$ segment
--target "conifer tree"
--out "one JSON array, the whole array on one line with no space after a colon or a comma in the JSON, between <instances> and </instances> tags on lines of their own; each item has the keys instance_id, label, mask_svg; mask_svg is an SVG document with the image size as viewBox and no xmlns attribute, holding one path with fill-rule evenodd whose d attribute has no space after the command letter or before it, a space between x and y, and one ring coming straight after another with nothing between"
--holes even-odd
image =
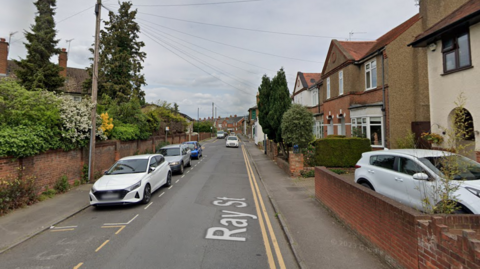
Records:
<instances>
[{"instance_id":1,"label":"conifer tree","mask_svg":"<svg viewBox=\"0 0 480 269\"><path fill-rule=\"evenodd\" d=\"M270 78L265 74L262 78L262 82L258 89L259 95L259 101L257 105L258 106L259 114L258 116L259 122L262 127L263 132L269 137L274 137L273 131L268 121L268 115L270 111L270 107L271 105L269 101L272 89L270 88L272 87Z\"/></svg>"},{"instance_id":2,"label":"conifer tree","mask_svg":"<svg viewBox=\"0 0 480 269\"><path fill-rule=\"evenodd\" d=\"M145 104L145 92L140 88L146 84L145 77L141 72L143 69L142 63L146 57L146 53L140 50L146 45L142 41L138 41L140 29L139 25L135 21L137 10L131 11L132 2L122 2L117 15L113 12L108 12L109 20L105 22L105 29L100 32L98 96L107 95L120 103L128 102L133 99L138 99L142 105ZM91 86L91 78L84 83L84 88L89 89ZM92 66L88 69L91 77Z\"/></svg>"},{"instance_id":3,"label":"conifer tree","mask_svg":"<svg viewBox=\"0 0 480 269\"><path fill-rule=\"evenodd\" d=\"M30 30L25 32L25 36L28 42L24 43L27 50L27 59L15 60L20 68L15 71L21 85L30 90L44 89L50 91L59 91L59 88L63 86L64 82L64 78L58 73L63 69L57 64L50 62L50 57L57 55L62 51L55 46L58 44L59 40L55 38L56 33L54 20L53 16L55 15L56 0L37 0L34 4L37 9L37 14L35 18L35 24L31 25Z\"/></svg>"}]
</instances>

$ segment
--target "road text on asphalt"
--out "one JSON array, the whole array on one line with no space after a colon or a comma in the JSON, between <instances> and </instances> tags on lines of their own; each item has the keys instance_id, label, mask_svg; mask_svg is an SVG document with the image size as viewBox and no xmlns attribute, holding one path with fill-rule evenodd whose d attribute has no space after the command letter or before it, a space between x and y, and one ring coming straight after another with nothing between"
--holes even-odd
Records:
<instances>
[{"instance_id":1,"label":"road text on asphalt","mask_svg":"<svg viewBox=\"0 0 480 269\"><path fill-rule=\"evenodd\" d=\"M239 233L243 233L247 231L248 222L248 218L257 219L257 216L249 214L237 212L222 210L222 213L227 213L221 216L222 218L219 223L229 228L221 227L212 227L207 230L206 239L224 240L233 241L246 241L245 237L234 236ZM247 203L243 202L246 198L237 198L217 197L218 200L214 200L213 205L224 207L229 206L233 206L239 208L247 207ZM231 231L229 226L233 226L232 229Z\"/></svg>"}]
</instances>

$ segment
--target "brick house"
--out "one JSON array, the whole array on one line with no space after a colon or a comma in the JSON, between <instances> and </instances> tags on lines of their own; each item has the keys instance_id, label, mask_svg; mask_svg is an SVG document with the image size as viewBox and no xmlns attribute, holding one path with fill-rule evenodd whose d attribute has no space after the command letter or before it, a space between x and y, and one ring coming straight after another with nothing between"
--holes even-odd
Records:
<instances>
[{"instance_id":1,"label":"brick house","mask_svg":"<svg viewBox=\"0 0 480 269\"><path fill-rule=\"evenodd\" d=\"M321 107L319 95L320 87L323 81L321 79L321 73L306 73L298 72L292 96L293 103L300 104L308 108L311 113L312 111L315 121L312 129L313 134L318 138L322 138L322 124L323 126L322 120Z\"/></svg>"},{"instance_id":2,"label":"brick house","mask_svg":"<svg viewBox=\"0 0 480 269\"><path fill-rule=\"evenodd\" d=\"M239 116L235 115L234 116L230 115L230 117L221 118L220 116L216 119L215 120L214 125L217 129L218 130L224 130L237 133L243 132L243 124L244 120L245 120L243 116ZM210 118L206 119L210 121Z\"/></svg>"},{"instance_id":3,"label":"brick house","mask_svg":"<svg viewBox=\"0 0 480 269\"><path fill-rule=\"evenodd\" d=\"M418 35L410 45L417 49L427 49L430 107L430 114L432 126L431 131L440 134L444 128L451 129L456 121L454 109L458 106L454 103L462 92L466 100L464 106L466 117L462 120L474 131L465 138L471 145L463 154L480 162L480 143L475 143L479 136L475 128L480 121L480 107L477 102L480 98L480 70L473 67L480 65L480 0L475 0L422 0L420 4L420 12L423 18L424 32Z\"/></svg>"},{"instance_id":4,"label":"brick house","mask_svg":"<svg viewBox=\"0 0 480 269\"><path fill-rule=\"evenodd\" d=\"M414 36L422 32L422 23L419 13L374 41L344 41L332 40L322 72L322 83L318 84L320 103L319 111L322 116L323 135L335 135L358 136L369 138L373 148L395 147L397 139L405 137L410 130L420 133L429 130L429 109L427 67L425 49L413 50L407 46Z\"/></svg>"},{"instance_id":5,"label":"brick house","mask_svg":"<svg viewBox=\"0 0 480 269\"><path fill-rule=\"evenodd\" d=\"M59 74L65 78L65 84L61 89L67 96L71 96L75 101L81 101L83 94L83 82L89 77L88 72L84 69L67 67L68 56L65 48L64 47L59 55L59 65L64 68ZM9 46L8 42L6 42L4 38L0 38L0 77L9 77L14 78L16 77L14 71L19 68L17 64L13 61L7 59Z\"/></svg>"}]
</instances>

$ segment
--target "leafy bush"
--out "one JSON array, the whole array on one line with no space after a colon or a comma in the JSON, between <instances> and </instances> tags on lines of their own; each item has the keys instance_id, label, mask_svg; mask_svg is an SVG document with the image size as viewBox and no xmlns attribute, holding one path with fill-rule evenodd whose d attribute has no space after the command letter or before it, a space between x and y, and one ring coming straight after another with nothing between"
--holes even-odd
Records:
<instances>
[{"instance_id":1,"label":"leafy bush","mask_svg":"<svg viewBox=\"0 0 480 269\"><path fill-rule=\"evenodd\" d=\"M161 148L170 144L168 141L161 141L156 147L156 151L157 151Z\"/></svg>"},{"instance_id":2,"label":"leafy bush","mask_svg":"<svg viewBox=\"0 0 480 269\"><path fill-rule=\"evenodd\" d=\"M70 189L70 185L68 181L68 179L66 175L63 175L62 177L55 182L54 188L57 193L62 193L66 192Z\"/></svg>"},{"instance_id":3,"label":"leafy bush","mask_svg":"<svg viewBox=\"0 0 480 269\"><path fill-rule=\"evenodd\" d=\"M406 135L402 138L396 139L396 145L398 149L412 149L416 147L415 138L415 133L414 133L409 130L408 129Z\"/></svg>"},{"instance_id":4,"label":"leafy bush","mask_svg":"<svg viewBox=\"0 0 480 269\"><path fill-rule=\"evenodd\" d=\"M297 145L301 148L305 148L312 139L312 135L313 115L307 108L302 105L298 104L293 104L283 115L282 119L281 126L282 137L287 144Z\"/></svg>"},{"instance_id":5,"label":"leafy bush","mask_svg":"<svg viewBox=\"0 0 480 269\"><path fill-rule=\"evenodd\" d=\"M112 134L111 135L113 139L116 139L124 141L129 141L138 139L140 135L140 131L138 127L138 126L131 124L123 124L119 122L115 122L115 126L112 130Z\"/></svg>"},{"instance_id":6,"label":"leafy bush","mask_svg":"<svg viewBox=\"0 0 480 269\"><path fill-rule=\"evenodd\" d=\"M315 175L315 170L301 170L300 173L303 178L305 178L314 177Z\"/></svg>"},{"instance_id":7,"label":"leafy bush","mask_svg":"<svg viewBox=\"0 0 480 269\"><path fill-rule=\"evenodd\" d=\"M46 186L45 191L40 195L38 200L41 201L43 201L49 198L53 198L56 194L57 192L53 189L48 188L48 186Z\"/></svg>"},{"instance_id":8,"label":"leafy bush","mask_svg":"<svg viewBox=\"0 0 480 269\"><path fill-rule=\"evenodd\" d=\"M40 126L18 126L14 127L10 126L0 126L0 156L4 156L23 157L32 156L50 149L55 149L60 148L61 143L53 130Z\"/></svg>"},{"instance_id":9,"label":"leafy bush","mask_svg":"<svg viewBox=\"0 0 480 269\"><path fill-rule=\"evenodd\" d=\"M315 142L316 154L316 165L319 165L329 167L353 167L360 158L362 153L371 150L370 141L369 139L359 138L351 137L353 138L342 138L328 137L323 139L319 139Z\"/></svg>"},{"instance_id":10,"label":"leafy bush","mask_svg":"<svg viewBox=\"0 0 480 269\"><path fill-rule=\"evenodd\" d=\"M346 171L342 169L332 168L333 169L328 169L331 171L335 173L341 175L339 174L344 174L348 173Z\"/></svg>"},{"instance_id":11,"label":"leafy bush","mask_svg":"<svg viewBox=\"0 0 480 269\"><path fill-rule=\"evenodd\" d=\"M315 155L315 147L312 145L308 145L307 148L302 149L302 151L304 159L304 166L308 167L312 167L316 166L315 160L316 162Z\"/></svg>"},{"instance_id":12,"label":"leafy bush","mask_svg":"<svg viewBox=\"0 0 480 269\"><path fill-rule=\"evenodd\" d=\"M21 180L14 178L0 179L0 215L4 215L10 211L24 206L33 204L38 200L37 193L37 187L36 183L35 178L29 177L28 178Z\"/></svg>"}]
</instances>

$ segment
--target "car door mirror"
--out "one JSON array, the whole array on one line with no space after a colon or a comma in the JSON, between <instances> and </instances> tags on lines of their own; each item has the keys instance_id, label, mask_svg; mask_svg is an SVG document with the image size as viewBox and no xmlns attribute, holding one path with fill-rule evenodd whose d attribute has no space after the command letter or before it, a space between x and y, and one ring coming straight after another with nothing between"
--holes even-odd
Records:
<instances>
[{"instance_id":1,"label":"car door mirror","mask_svg":"<svg viewBox=\"0 0 480 269\"><path fill-rule=\"evenodd\" d=\"M155 171L156 169L156 167L150 167L149 169L149 173Z\"/></svg>"},{"instance_id":2,"label":"car door mirror","mask_svg":"<svg viewBox=\"0 0 480 269\"><path fill-rule=\"evenodd\" d=\"M108 173L108 170L106 170L102 173L105 175L109 174Z\"/></svg>"},{"instance_id":3,"label":"car door mirror","mask_svg":"<svg viewBox=\"0 0 480 269\"><path fill-rule=\"evenodd\" d=\"M413 175L413 179L418 180L428 180L429 178L429 176L427 174L423 173L417 173Z\"/></svg>"}]
</instances>

